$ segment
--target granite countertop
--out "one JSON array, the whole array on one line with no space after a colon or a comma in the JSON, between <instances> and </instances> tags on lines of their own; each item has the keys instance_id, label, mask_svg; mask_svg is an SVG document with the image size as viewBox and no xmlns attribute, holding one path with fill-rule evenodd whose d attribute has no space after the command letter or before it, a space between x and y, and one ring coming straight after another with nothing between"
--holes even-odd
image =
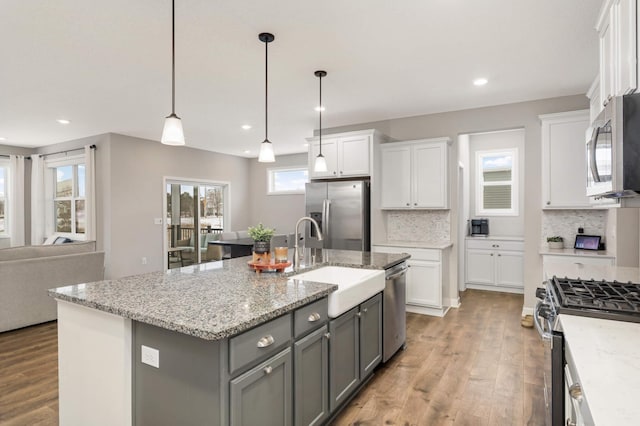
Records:
<instances>
[{"instance_id":1,"label":"granite countertop","mask_svg":"<svg viewBox=\"0 0 640 426\"><path fill-rule=\"evenodd\" d=\"M472 236L468 235L464 238L467 240L486 240L509 241L521 242L525 241L523 237L505 236L494 235L484 236Z\"/></svg>"},{"instance_id":2,"label":"granite countertop","mask_svg":"<svg viewBox=\"0 0 640 426\"><path fill-rule=\"evenodd\" d=\"M581 257L606 258L615 258L615 255L610 253L605 250L584 250L571 248L557 249L551 249L546 246L542 246L539 251L539 254L544 255L572 256Z\"/></svg>"},{"instance_id":3,"label":"granite countertop","mask_svg":"<svg viewBox=\"0 0 640 426\"><path fill-rule=\"evenodd\" d=\"M247 267L249 257L239 258L190 266L165 272L156 272L116 279L49 289L49 295L57 299L81 305L171 330L209 340L220 340L236 334L316 300L326 296L337 289L337 285L290 279L287 277L304 271L295 271L290 267L282 273L257 273ZM304 270L327 266L341 266L371 269L385 269L407 259L408 255L335 250L318 250L315 265ZM307 250L306 259L310 258L311 251Z\"/></svg>"},{"instance_id":4,"label":"granite countertop","mask_svg":"<svg viewBox=\"0 0 640 426\"><path fill-rule=\"evenodd\" d=\"M563 331L566 345L569 349L578 377L572 379L580 384L594 424L599 425L624 425L637 424L640 414L640 407L637 403L637 396L640 391L640 368L637 361L640 357L640 324L636 323L598 319L572 315L559 315L560 321Z\"/></svg>"},{"instance_id":5,"label":"granite countertop","mask_svg":"<svg viewBox=\"0 0 640 426\"><path fill-rule=\"evenodd\" d=\"M434 242L422 241L404 241L386 240L388 241L377 242L373 245L377 246L396 247L420 248L431 249L438 249L442 250L450 247L454 244L449 241L438 241Z\"/></svg>"},{"instance_id":6,"label":"granite countertop","mask_svg":"<svg viewBox=\"0 0 640 426\"><path fill-rule=\"evenodd\" d=\"M555 263L551 262L545 266L545 279L549 279L554 276L561 277L566 277L576 279L580 278L587 280L591 279L612 281L615 280L623 282L630 282L640 283L640 269L633 267L625 267L568 263Z\"/></svg>"}]
</instances>

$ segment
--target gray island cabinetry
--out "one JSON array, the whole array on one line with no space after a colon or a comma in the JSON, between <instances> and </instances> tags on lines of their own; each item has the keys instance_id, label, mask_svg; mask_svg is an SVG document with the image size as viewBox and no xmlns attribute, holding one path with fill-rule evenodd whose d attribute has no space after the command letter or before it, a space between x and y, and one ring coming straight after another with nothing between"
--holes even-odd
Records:
<instances>
[{"instance_id":1,"label":"gray island cabinetry","mask_svg":"<svg viewBox=\"0 0 640 426\"><path fill-rule=\"evenodd\" d=\"M247 268L245 259L239 258L162 272L51 289L48 293L58 301L58 332L60 424L126 425L325 425L365 383L381 359L381 294L377 294L336 318L329 318L328 298L339 286L289 277L294 273L257 274ZM405 259L408 255L324 250L317 268L327 265L380 270ZM348 369L353 382L343 389L334 386Z\"/></svg>"}]
</instances>

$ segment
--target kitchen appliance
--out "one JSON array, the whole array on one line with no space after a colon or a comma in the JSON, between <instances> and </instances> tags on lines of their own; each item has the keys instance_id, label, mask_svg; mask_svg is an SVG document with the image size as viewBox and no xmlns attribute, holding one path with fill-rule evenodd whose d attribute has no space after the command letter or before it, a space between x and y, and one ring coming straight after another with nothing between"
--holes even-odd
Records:
<instances>
[{"instance_id":1,"label":"kitchen appliance","mask_svg":"<svg viewBox=\"0 0 640 426\"><path fill-rule=\"evenodd\" d=\"M406 339L406 280L407 266L406 262L401 262L385 271L385 288L383 291L383 343L382 362L387 362L399 349L405 345Z\"/></svg>"},{"instance_id":2,"label":"kitchen appliance","mask_svg":"<svg viewBox=\"0 0 640 426\"><path fill-rule=\"evenodd\" d=\"M638 165L640 161L640 93L612 98L593 123L593 130L591 138L587 142L587 195L608 198L617 198L636 197L640 192L640 169Z\"/></svg>"},{"instance_id":3,"label":"kitchen appliance","mask_svg":"<svg viewBox=\"0 0 640 426\"><path fill-rule=\"evenodd\" d=\"M472 236L485 236L485 237L489 235L489 219L483 218L477 219L471 219L469 226L469 235Z\"/></svg>"},{"instance_id":4,"label":"kitchen appliance","mask_svg":"<svg viewBox=\"0 0 640 426\"><path fill-rule=\"evenodd\" d=\"M564 347L564 339L558 318L559 314L576 315L603 319L633 322L640 322L640 284L628 282L586 280L554 277L547 281L545 287L536 289L536 297L541 300L537 303L534 313L534 323L546 346L544 380L545 402L547 406L547 425L575 424L571 422L578 416L582 417L586 424L593 424L588 422L590 414L585 400L578 397L581 392L578 384L574 381L576 374L570 354Z\"/></svg>"},{"instance_id":5,"label":"kitchen appliance","mask_svg":"<svg viewBox=\"0 0 640 426\"><path fill-rule=\"evenodd\" d=\"M318 224L324 240L319 241L314 227L305 227L305 247L366 251L370 251L370 182L366 180L342 180L340 181L315 181L306 184L306 215L314 219Z\"/></svg>"}]
</instances>

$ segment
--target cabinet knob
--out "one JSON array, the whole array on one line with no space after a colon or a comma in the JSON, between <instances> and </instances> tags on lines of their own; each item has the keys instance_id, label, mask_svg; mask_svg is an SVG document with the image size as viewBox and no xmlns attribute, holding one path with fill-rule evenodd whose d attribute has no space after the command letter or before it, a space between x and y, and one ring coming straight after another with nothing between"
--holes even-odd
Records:
<instances>
[{"instance_id":1,"label":"cabinet knob","mask_svg":"<svg viewBox=\"0 0 640 426\"><path fill-rule=\"evenodd\" d=\"M361 317L362 316L362 312L357 312L356 315L357 317Z\"/></svg>"},{"instance_id":2,"label":"cabinet knob","mask_svg":"<svg viewBox=\"0 0 640 426\"><path fill-rule=\"evenodd\" d=\"M336 171L333 171L333 175L336 175L337 174Z\"/></svg>"},{"instance_id":3,"label":"cabinet knob","mask_svg":"<svg viewBox=\"0 0 640 426\"><path fill-rule=\"evenodd\" d=\"M340 171L340 174L343 174L343 171Z\"/></svg>"},{"instance_id":4,"label":"cabinet knob","mask_svg":"<svg viewBox=\"0 0 640 426\"><path fill-rule=\"evenodd\" d=\"M410 206L410 203L406 203L406 206Z\"/></svg>"},{"instance_id":5,"label":"cabinet knob","mask_svg":"<svg viewBox=\"0 0 640 426\"><path fill-rule=\"evenodd\" d=\"M417 203L414 203L414 206L417 206Z\"/></svg>"},{"instance_id":6,"label":"cabinet knob","mask_svg":"<svg viewBox=\"0 0 640 426\"><path fill-rule=\"evenodd\" d=\"M502 256L500 255L502 254L498 254L498 257Z\"/></svg>"},{"instance_id":7,"label":"cabinet knob","mask_svg":"<svg viewBox=\"0 0 640 426\"><path fill-rule=\"evenodd\" d=\"M273 370L271 366L266 366L268 367L265 367L263 371L264 371L264 373L268 375L269 374L271 374Z\"/></svg>"},{"instance_id":8,"label":"cabinet knob","mask_svg":"<svg viewBox=\"0 0 640 426\"><path fill-rule=\"evenodd\" d=\"M490 256L494 256L493 252L492 254L491 252Z\"/></svg>"},{"instance_id":9,"label":"cabinet knob","mask_svg":"<svg viewBox=\"0 0 640 426\"><path fill-rule=\"evenodd\" d=\"M367 313L368 309L369 308L364 308L363 311L363 313Z\"/></svg>"},{"instance_id":10,"label":"cabinet knob","mask_svg":"<svg viewBox=\"0 0 640 426\"><path fill-rule=\"evenodd\" d=\"M547 201L546 204L549 205L550 205L550 201Z\"/></svg>"},{"instance_id":11,"label":"cabinet knob","mask_svg":"<svg viewBox=\"0 0 640 426\"><path fill-rule=\"evenodd\" d=\"M329 332L328 332L324 334L324 337L328 340L329 340L331 335L330 334Z\"/></svg>"}]
</instances>

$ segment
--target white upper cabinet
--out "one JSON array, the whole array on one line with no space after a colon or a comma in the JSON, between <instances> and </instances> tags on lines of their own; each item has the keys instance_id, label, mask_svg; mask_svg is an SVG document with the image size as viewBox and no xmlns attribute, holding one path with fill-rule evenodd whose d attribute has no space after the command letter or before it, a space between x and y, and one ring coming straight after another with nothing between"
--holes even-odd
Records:
<instances>
[{"instance_id":1,"label":"white upper cabinet","mask_svg":"<svg viewBox=\"0 0 640 426\"><path fill-rule=\"evenodd\" d=\"M381 185L382 189L381 204L381 209L449 209L448 168L448 155L450 139L446 138L438 138L385 144L380 147L381 155Z\"/></svg>"},{"instance_id":2,"label":"white upper cabinet","mask_svg":"<svg viewBox=\"0 0 640 426\"><path fill-rule=\"evenodd\" d=\"M309 143L309 175L311 179L320 179L354 177L370 176L371 172L371 165L372 149L374 137L374 130L366 131L351 132L339 134L331 134L323 137L322 142L322 153L326 160L327 164L327 172L315 172L314 169L315 160L320 151L319 141L317 137L306 139Z\"/></svg>"},{"instance_id":3,"label":"white upper cabinet","mask_svg":"<svg viewBox=\"0 0 640 426\"><path fill-rule=\"evenodd\" d=\"M587 164L586 159L585 132L589 126L589 110L584 110L570 112L544 115L540 115L542 139L542 207L546 209L557 209L592 208L586 193Z\"/></svg>"},{"instance_id":4,"label":"white upper cabinet","mask_svg":"<svg viewBox=\"0 0 640 426\"><path fill-rule=\"evenodd\" d=\"M596 26L600 39L600 100L604 106L612 97L632 93L637 90L638 62L637 45L638 41L637 24L637 0L606 0L604 4Z\"/></svg>"}]
</instances>

